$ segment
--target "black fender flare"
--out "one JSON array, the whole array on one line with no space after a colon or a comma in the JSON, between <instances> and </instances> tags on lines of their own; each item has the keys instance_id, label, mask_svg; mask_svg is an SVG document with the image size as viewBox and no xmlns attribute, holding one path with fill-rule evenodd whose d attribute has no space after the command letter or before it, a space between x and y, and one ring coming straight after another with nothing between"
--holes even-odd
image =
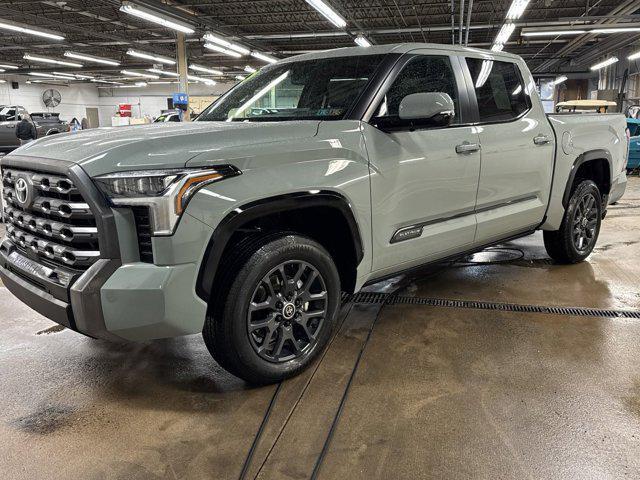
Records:
<instances>
[{"instance_id":1,"label":"black fender flare","mask_svg":"<svg viewBox=\"0 0 640 480\"><path fill-rule=\"evenodd\" d=\"M602 149L597 149L595 150L591 150L583 153L576 158L570 172L565 188L565 190L562 201L563 207L566 209L570 199L572 187L575 180L575 176L580 166L590 161L605 159L607 162L609 167L610 181L613 181L613 166L612 155L608 150Z\"/></svg>"},{"instance_id":2,"label":"black fender flare","mask_svg":"<svg viewBox=\"0 0 640 480\"><path fill-rule=\"evenodd\" d=\"M210 299L217 270L223 254L233 233L250 221L272 214L281 212L322 206L334 208L340 211L346 220L352 235L357 264L359 264L364 256L362 241L359 228L349 202L345 197L336 192L330 191L311 192L307 191L269 197L249 203L235 209L224 218L215 229L210 239L200 266L196 284L196 294L207 303Z\"/></svg>"}]
</instances>

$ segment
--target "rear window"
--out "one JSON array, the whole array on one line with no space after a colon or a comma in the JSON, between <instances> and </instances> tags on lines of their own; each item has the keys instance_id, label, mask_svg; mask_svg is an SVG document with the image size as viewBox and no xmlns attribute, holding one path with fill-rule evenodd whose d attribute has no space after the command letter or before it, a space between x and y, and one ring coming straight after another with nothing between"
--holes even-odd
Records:
<instances>
[{"instance_id":1,"label":"rear window","mask_svg":"<svg viewBox=\"0 0 640 480\"><path fill-rule=\"evenodd\" d=\"M467 58L466 61L470 71L474 84L479 109L480 121L485 122L495 122L508 121L518 117L530 108L530 102L525 90L525 85L517 67L514 63L472 58Z\"/></svg>"}]
</instances>

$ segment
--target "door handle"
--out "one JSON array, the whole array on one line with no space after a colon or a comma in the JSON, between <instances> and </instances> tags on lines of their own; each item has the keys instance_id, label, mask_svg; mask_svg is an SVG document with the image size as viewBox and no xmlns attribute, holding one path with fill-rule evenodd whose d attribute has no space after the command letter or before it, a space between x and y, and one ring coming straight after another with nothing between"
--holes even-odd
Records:
<instances>
[{"instance_id":1,"label":"door handle","mask_svg":"<svg viewBox=\"0 0 640 480\"><path fill-rule=\"evenodd\" d=\"M545 135L540 135L535 137L534 137L533 141L535 145L544 145L549 143L550 141L549 137Z\"/></svg>"},{"instance_id":2,"label":"door handle","mask_svg":"<svg viewBox=\"0 0 640 480\"><path fill-rule=\"evenodd\" d=\"M481 148L480 144L474 143L466 143L465 141L465 143L458 145L455 147L456 153L460 154L464 154L476 152L480 150Z\"/></svg>"}]
</instances>

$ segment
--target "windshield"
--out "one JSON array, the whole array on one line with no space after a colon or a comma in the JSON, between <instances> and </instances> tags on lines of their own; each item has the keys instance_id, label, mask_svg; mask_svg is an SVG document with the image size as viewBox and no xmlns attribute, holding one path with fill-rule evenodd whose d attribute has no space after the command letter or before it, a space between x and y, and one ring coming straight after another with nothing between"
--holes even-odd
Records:
<instances>
[{"instance_id":1,"label":"windshield","mask_svg":"<svg viewBox=\"0 0 640 480\"><path fill-rule=\"evenodd\" d=\"M266 67L245 80L208 108L198 117L197 121L276 121L309 119L314 120L341 120L354 104L368 83L382 59L384 55L364 55L294 62Z\"/></svg>"}]
</instances>

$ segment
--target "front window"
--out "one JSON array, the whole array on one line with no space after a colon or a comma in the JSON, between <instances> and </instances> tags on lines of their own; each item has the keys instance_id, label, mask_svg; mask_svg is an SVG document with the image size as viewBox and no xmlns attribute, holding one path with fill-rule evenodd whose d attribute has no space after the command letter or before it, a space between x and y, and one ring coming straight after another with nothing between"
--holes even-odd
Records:
<instances>
[{"instance_id":1,"label":"front window","mask_svg":"<svg viewBox=\"0 0 640 480\"><path fill-rule=\"evenodd\" d=\"M355 103L369 82L384 55L362 55L285 63L266 67L250 77L209 107L198 117L197 121L256 121L313 120L342 120Z\"/></svg>"},{"instance_id":2,"label":"front window","mask_svg":"<svg viewBox=\"0 0 640 480\"><path fill-rule=\"evenodd\" d=\"M454 73L449 58L444 56L431 56L421 55L416 57L407 64L399 74L385 95L373 118L380 119L385 119L387 124L402 123L399 117L400 102L409 95L418 93L439 92L448 94L454 102L455 108L455 115L452 124L460 123L458 92Z\"/></svg>"},{"instance_id":3,"label":"front window","mask_svg":"<svg viewBox=\"0 0 640 480\"><path fill-rule=\"evenodd\" d=\"M15 121L16 119L16 111L15 107L1 106L0 107L0 121Z\"/></svg>"}]
</instances>

